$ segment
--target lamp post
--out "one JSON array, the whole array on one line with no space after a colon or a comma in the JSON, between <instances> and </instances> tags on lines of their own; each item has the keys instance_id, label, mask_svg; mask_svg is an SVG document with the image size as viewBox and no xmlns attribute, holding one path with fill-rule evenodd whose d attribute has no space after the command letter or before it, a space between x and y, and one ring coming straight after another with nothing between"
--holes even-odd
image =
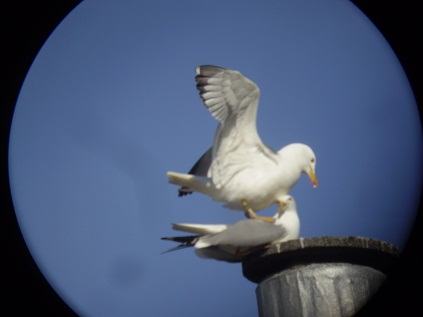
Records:
<instances>
[{"instance_id":1,"label":"lamp post","mask_svg":"<svg viewBox=\"0 0 423 317\"><path fill-rule=\"evenodd\" d=\"M260 317L322 316L327 317L342 317L353 316L371 297L378 290L385 280L388 273L398 259L399 251L395 246L383 241L360 237L319 237L317 238L304 238L290 241L272 246L263 252L250 255L243 261L243 273L246 278L258 284L256 292Z\"/></svg>"}]
</instances>

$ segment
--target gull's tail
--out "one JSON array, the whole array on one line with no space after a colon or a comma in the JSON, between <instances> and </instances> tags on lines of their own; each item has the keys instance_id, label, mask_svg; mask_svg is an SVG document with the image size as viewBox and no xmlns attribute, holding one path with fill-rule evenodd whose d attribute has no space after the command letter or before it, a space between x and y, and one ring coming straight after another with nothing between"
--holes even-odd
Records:
<instances>
[{"instance_id":1,"label":"gull's tail","mask_svg":"<svg viewBox=\"0 0 423 317\"><path fill-rule=\"evenodd\" d=\"M185 195L194 191L202 193L208 195L212 192L213 188L209 178L204 176L197 176L189 174L178 173L170 171L166 173L168 177L168 182L172 184L178 185L180 186L179 191L179 196Z\"/></svg>"},{"instance_id":2,"label":"gull's tail","mask_svg":"<svg viewBox=\"0 0 423 317\"><path fill-rule=\"evenodd\" d=\"M175 230L188 232L193 233L200 235L204 235L215 234L227 229L229 225L221 224L201 224L181 223L173 223L171 227Z\"/></svg>"}]
</instances>

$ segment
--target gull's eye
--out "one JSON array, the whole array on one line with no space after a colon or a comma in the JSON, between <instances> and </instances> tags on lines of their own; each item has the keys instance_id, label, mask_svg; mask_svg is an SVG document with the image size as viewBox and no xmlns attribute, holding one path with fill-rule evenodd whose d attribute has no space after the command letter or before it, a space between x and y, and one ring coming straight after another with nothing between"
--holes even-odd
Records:
<instances>
[{"instance_id":1,"label":"gull's eye","mask_svg":"<svg viewBox=\"0 0 423 317\"><path fill-rule=\"evenodd\" d=\"M314 163L315 161L315 159L313 157L311 160L311 163Z\"/></svg>"}]
</instances>

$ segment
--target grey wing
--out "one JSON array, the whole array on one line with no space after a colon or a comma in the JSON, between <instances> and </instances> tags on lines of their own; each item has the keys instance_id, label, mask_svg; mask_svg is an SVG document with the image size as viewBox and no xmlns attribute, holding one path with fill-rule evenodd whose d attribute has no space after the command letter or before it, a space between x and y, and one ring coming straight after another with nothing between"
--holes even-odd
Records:
<instances>
[{"instance_id":1,"label":"grey wing","mask_svg":"<svg viewBox=\"0 0 423 317\"><path fill-rule=\"evenodd\" d=\"M187 174L189 174L199 176L207 176L211 163L212 159L212 147L210 147L197 161ZM188 187L180 187L178 190L178 195L179 197L187 195L192 193L192 191L190 191Z\"/></svg>"},{"instance_id":2,"label":"grey wing","mask_svg":"<svg viewBox=\"0 0 423 317\"><path fill-rule=\"evenodd\" d=\"M268 244L275 240L282 238L287 233L285 228L269 223L263 222L259 220L249 219L242 220L229 227L223 232L212 235L201 237L202 241L216 246L221 245L230 245L236 247L251 247Z\"/></svg>"},{"instance_id":3,"label":"grey wing","mask_svg":"<svg viewBox=\"0 0 423 317\"><path fill-rule=\"evenodd\" d=\"M195 254L201 258L206 259L214 259L219 261L223 261L233 263L239 262L243 259L234 254L226 252L222 250L217 247L208 247L210 248L195 249Z\"/></svg>"},{"instance_id":4,"label":"grey wing","mask_svg":"<svg viewBox=\"0 0 423 317\"><path fill-rule=\"evenodd\" d=\"M208 171L210 167L212 159L212 147L210 147L198 160L190 170L188 174L199 176L207 176Z\"/></svg>"},{"instance_id":5,"label":"grey wing","mask_svg":"<svg viewBox=\"0 0 423 317\"><path fill-rule=\"evenodd\" d=\"M197 75L195 79L197 83L197 87L204 104L215 118L221 122L223 122L230 116L234 114L238 118L247 117L255 122L255 115L257 111L258 101L260 93L259 89L256 84L237 71L210 65L204 65L196 68Z\"/></svg>"}]
</instances>

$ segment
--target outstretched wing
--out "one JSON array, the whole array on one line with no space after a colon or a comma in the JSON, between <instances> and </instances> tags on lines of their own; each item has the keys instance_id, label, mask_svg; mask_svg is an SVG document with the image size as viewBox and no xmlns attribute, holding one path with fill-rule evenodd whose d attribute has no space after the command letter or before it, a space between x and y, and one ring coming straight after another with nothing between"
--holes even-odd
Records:
<instances>
[{"instance_id":1,"label":"outstretched wing","mask_svg":"<svg viewBox=\"0 0 423 317\"><path fill-rule=\"evenodd\" d=\"M197 83L197 87L204 104L215 118L224 124L227 118L235 115L241 120L246 120L255 122L260 92L256 84L237 71L209 65L196 67L197 76L195 78Z\"/></svg>"},{"instance_id":2,"label":"outstretched wing","mask_svg":"<svg viewBox=\"0 0 423 317\"><path fill-rule=\"evenodd\" d=\"M211 170L211 176L216 187L222 186L235 175L246 168L256 168L258 163L260 168L267 168L263 165L276 163L276 152L262 143L256 128L256 118L260 91L256 84L237 71L208 65L197 67L196 72L197 87L204 104L215 118L220 121L214 139ZM265 160L257 160L258 156Z\"/></svg>"}]
</instances>

